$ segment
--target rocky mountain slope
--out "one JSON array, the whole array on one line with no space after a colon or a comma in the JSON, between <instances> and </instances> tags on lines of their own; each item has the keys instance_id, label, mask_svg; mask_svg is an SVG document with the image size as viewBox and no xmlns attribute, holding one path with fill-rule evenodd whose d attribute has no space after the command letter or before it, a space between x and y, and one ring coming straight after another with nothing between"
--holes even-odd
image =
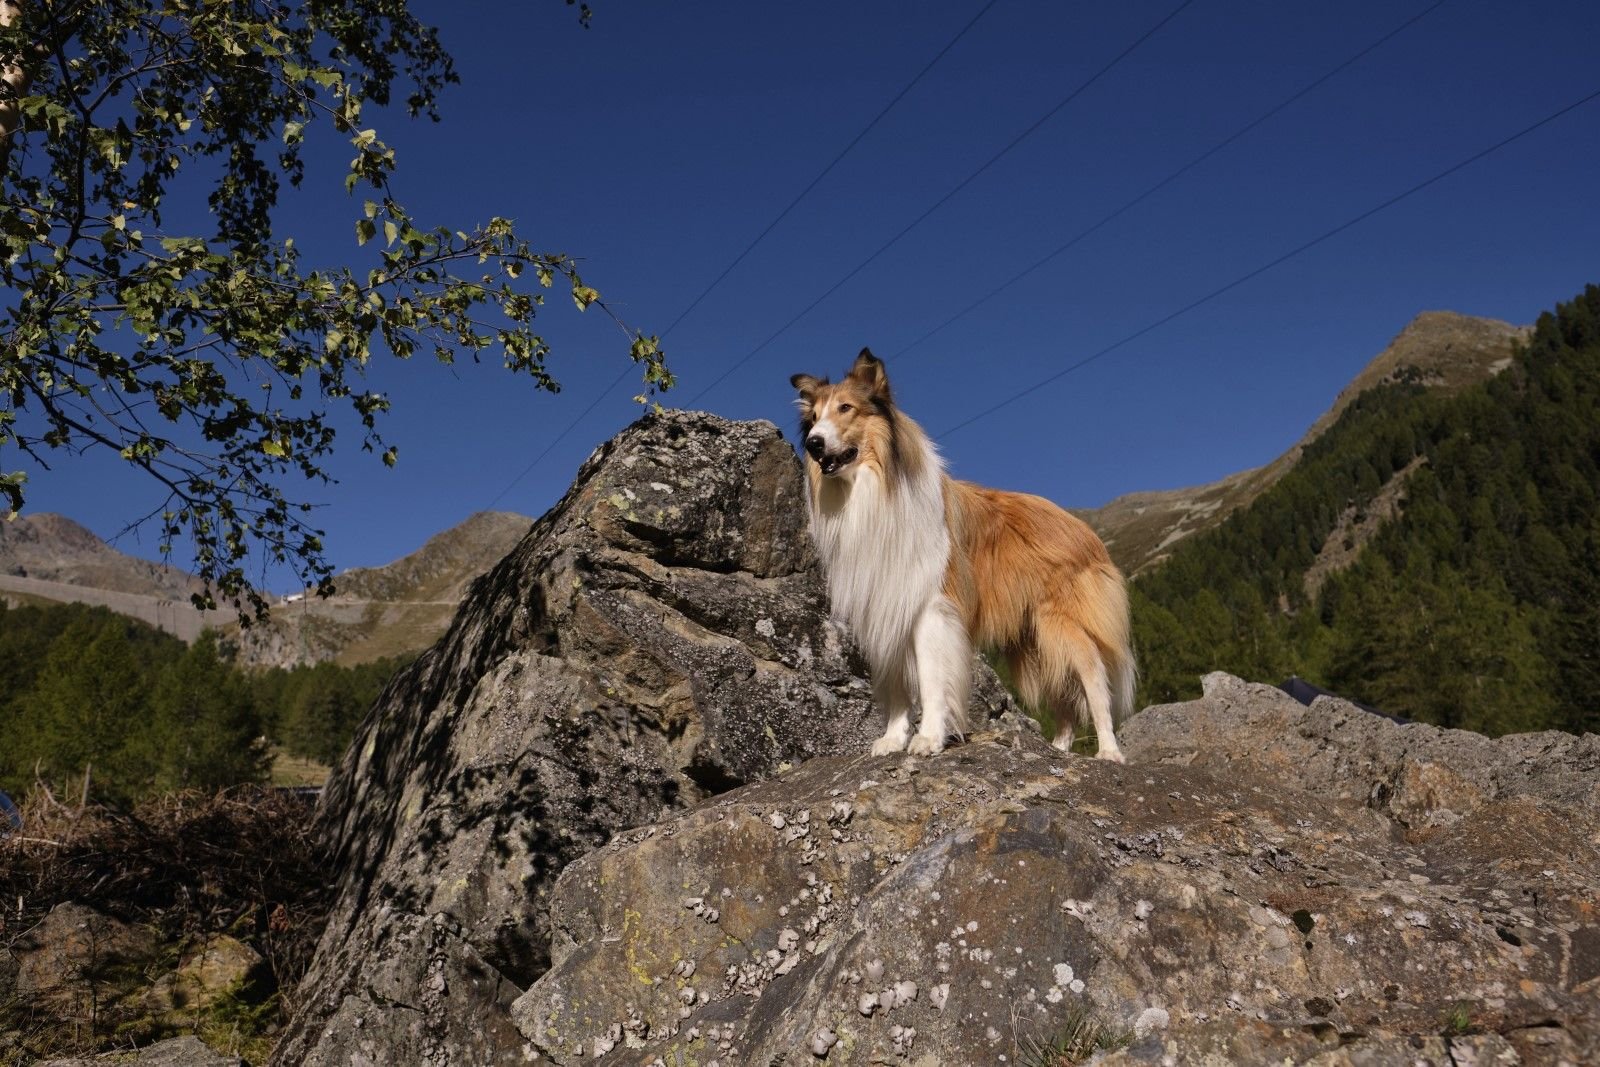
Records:
<instances>
[{"instance_id":1,"label":"rocky mountain slope","mask_svg":"<svg viewBox=\"0 0 1600 1067\"><path fill-rule=\"evenodd\" d=\"M42 513L0 522L0 597L11 601L76 602L107 607L159 627L185 640L192 640L208 622L206 615L192 607L190 596L203 590L203 583L177 568L134 557L112 548L89 530L62 515Z\"/></svg>"},{"instance_id":2,"label":"rocky mountain slope","mask_svg":"<svg viewBox=\"0 0 1600 1067\"><path fill-rule=\"evenodd\" d=\"M480 512L432 538L413 553L382 567L349 569L335 576L336 593L327 599L309 595L274 605L270 621L240 633L236 625L227 626L228 635L239 643L241 661L251 665L284 667L330 661L348 666L424 649L446 631L470 583L504 557L524 536L533 520L510 512Z\"/></svg>"},{"instance_id":3,"label":"rocky mountain slope","mask_svg":"<svg viewBox=\"0 0 1600 1067\"><path fill-rule=\"evenodd\" d=\"M1600 1059L1600 789L1600 737L1540 734L1499 739L1387 721L1335 700L1304 708L1275 690L1213 675L1201 700L1145 710L1123 729L1128 767L1057 753L989 687L973 736L932 759L864 754L877 725L860 660L831 621L809 547L796 456L773 426L678 413L641 419L593 456L566 497L472 590L445 639L399 676L369 716L322 798L318 824L339 868L339 896L276 1063L920 1064L1054 1062L1052 1051L1106 1063L1576 1064Z\"/></svg>"},{"instance_id":4,"label":"rocky mountain slope","mask_svg":"<svg viewBox=\"0 0 1600 1067\"><path fill-rule=\"evenodd\" d=\"M1126 494L1099 508L1077 511L1102 536L1119 565L1131 576L1164 558L1171 546L1184 538L1217 525L1232 512L1256 499L1298 461L1306 446L1330 427L1358 395L1385 381L1407 381L1452 393L1489 377L1508 367L1513 346L1528 339L1530 328L1446 311L1421 313L1341 391L1333 404L1292 448L1268 464L1197 487Z\"/></svg>"},{"instance_id":5,"label":"rocky mountain slope","mask_svg":"<svg viewBox=\"0 0 1600 1067\"><path fill-rule=\"evenodd\" d=\"M135 557L114 549L78 523L55 514L26 515L0 525L0 596L16 601L77 602L105 606L192 641L205 626L220 629L240 646L242 663L264 666L287 666L331 660L348 666L424 649L445 631L469 584L512 549L532 523L527 517L507 512L481 512L434 536L416 551L386 566L349 569L336 576L337 595L327 599L305 596L277 602L270 622L242 633L227 611L201 612L192 607L189 597L204 589L201 581L176 568Z\"/></svg>"}]
</instances>

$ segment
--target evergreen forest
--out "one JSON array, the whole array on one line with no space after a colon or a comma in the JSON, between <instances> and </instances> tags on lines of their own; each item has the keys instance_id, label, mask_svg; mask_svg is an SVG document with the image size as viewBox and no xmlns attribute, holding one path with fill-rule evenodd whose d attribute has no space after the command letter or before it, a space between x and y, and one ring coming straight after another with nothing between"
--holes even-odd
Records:
<instances>
[{"instance_id":1,"label":"evergreen forest","mask_svg":"<svg viewBox=\"0 0 1600 1067\"><path fill-rule=\"evenodd\" d=\"M71 604L10 607L0 604L0 765L0 788L21 795L39 781L76 800L88 792L89 799L122 803L178 789L209 789L268 780L273 747L316 763L331 764L338 759L364 714L403 661L391 659L349 668L332 665L247 671L234 664L230 649L209 630L191 645L145 624L102 608Z\"/></svg>"},{"instance_id":2,"label":"evergreen forest","mask_svg":"<svg viewBox=\"0 0 1600 1067\"><path fill-rule=\"evenodd\" d=\"M1541 316L1530 340L1501 374L1451 396L1428 390L1405 370L1360 396L1273 487L1217 527L1179 543L1170 557L1132 582L1135 638L1143 674L1139 706L1194 697L1203 673L1221 669L1252 680L1278 682L1295 675L1398 716L1495 735L1532 730L1600 731L1600 287L1591 285L1578 297ZM1394 478L1402 478L1403 504L1361 545L1348 534ZM1306 581L1319 554L1343 548L1352 562L1315 583Z\"/></svg>"}]
</instances>

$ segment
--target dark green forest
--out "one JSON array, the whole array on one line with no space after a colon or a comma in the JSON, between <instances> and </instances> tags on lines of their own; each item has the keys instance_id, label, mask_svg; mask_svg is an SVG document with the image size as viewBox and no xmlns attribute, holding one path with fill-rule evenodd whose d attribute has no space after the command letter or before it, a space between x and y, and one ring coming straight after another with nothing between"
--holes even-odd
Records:
<instances>
[{"instance_id":1,"label":"dark green forest","mask_svg":"<svg viewBox=\"0 0 1600 1067\"><path fill-rule=\"evenodd\" d=\"M72 604L12 607L0 603L0 752L0 787L20 795L39 781L75 797L81 796L87 770L92 800L124 802L177 789L210 789L267 779L272 742L294 755L330 765L339 757L362 716L402 661L390 660L349 668L330 665L246 672L233 663L231 651L210 631L190 645L151 627L104 609Z\"/></svg>"},{"instance_id":2,"label":"dark green forest","mask_svg":"<svg viewBox=\"0 0 1600 1067\"><path fill-rule=\"evenodd\" d=\"M1452 396L1428 391L1405 375L1362 395L1275 486L1214 529L1180 543L1170 558L1132 582L1135 637L1143 672L1141 705L1198 696L1200 675L1219 668L1253 680L1279 682L1294 674L1395 715L1494 735L1537 729L1600 731L1600 287L1589 286L1581 296L1541 316L1531 339L1502 374ZM1401 515L1382 524L1349 568L1335 573L1313 593L1305 589L1305 574L1347 510L1359 515L1393 476L1411 465Z\"/></svg>"}]
</instances>

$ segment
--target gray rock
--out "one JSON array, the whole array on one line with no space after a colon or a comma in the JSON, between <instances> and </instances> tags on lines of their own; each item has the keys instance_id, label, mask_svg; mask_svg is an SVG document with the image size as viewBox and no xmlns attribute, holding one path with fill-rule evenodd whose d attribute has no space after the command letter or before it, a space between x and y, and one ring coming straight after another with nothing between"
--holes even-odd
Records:
<instances>
[{"instance_id":1,"label":"gray rock","mask_svg":"<svg viewBox=\"0 0 1600 1067\"><path fill-rule=\"evenodd\" d=\"M69 902L56 905L33 928L17 936L6 954L15 961L11 989L4 991L40 1015L73 1022L90 1030L109 1032L142 1010L130 995L143 987L137 976L155 964L159 948L157 935L150 929L124 922L83 905Z\"/></svg>"},{"instance_id":2,"label":"gray rock","mask_svg":"<svg viewBox=\"0 0 1600 1067\"><path fill-rule=\"evenodd\" d=\"M138 1067L242 1067L243 1062L239 1057L218 1053L194 1036L183 1036L155 1043L139 1050L135 1053L117 1052L96 1056L58 1059L41 1063L40 1067Z\"/></svg>"},{"instance_id":3,"label":"gray rock","mask_svg":"<svg viewBox=\"0 0 1600 1067\"><path fill-rule=\"evenodd\" d=\"M1600 1062L1600 819L1591 798L1594 737L1481 739L1363 716L1329 728L1341 708L1303 708L1274 690L1215 676L1204 699L1136 715L1124 733L1128 767L1061 755L1027 733L981 735L934 758L846 756L816 759L778 778L716 798L672 819L628 832L567 868L552 893L553 967L514 1004L515 1022L533 1049L551 1063L791 1063L821 1054L828 1063L1014 1063L1055 1046L1111 1064L1296 1062L1330 1065ZM1393 806L1377 787L1405 768L1394 745L1471 785L1473 802L1448 794L1455 820L1431 820L1429 803Z\"/></svg>"},{"instance_id":4,"label":"gray rock","mask_svg":"<svg viewBox=\"0 0 1600 1067\"><path fill-rule=\"evenodd\" d=\"M619 832L821 755L863 751L881 730L861 661L843 631L831 622L808 538L799 461L775 427L689 412L646 417L595 452L568 492L504 561L475 583L446 637L392 683L363 725L324 793L320 819L340 876L338 900L299 998L297 1018L274 1055L277 1063L522 1063L526 1043L511 1021L508 1006L550 964L550 892L561 869ZM990 671L978 680L978 704L1016 726L1013 707Z\"/></svg>"},{"instance_id":5,"label":"gray rock","mask_svg":"<svg viewBox=\"0 0 1600 1067\"><path fill-rule=\"evenodd\" d=\"M1219 672L1203 679L1204 701L1149 708L1128 723L1127 752L1140 762L1204 767L1223 775L1276 776L1300 789L1379 810L1408 830L1447 826L1494 801L1522 795L1591 812L1600 811L1600 735L1548 732L1514 735L1494 740L1470 731L1441 729L1423 724L1399 724L1336 698L1320 697L1309 709L1272 687L1247 683Z\"/></svg>"}]
</instances>

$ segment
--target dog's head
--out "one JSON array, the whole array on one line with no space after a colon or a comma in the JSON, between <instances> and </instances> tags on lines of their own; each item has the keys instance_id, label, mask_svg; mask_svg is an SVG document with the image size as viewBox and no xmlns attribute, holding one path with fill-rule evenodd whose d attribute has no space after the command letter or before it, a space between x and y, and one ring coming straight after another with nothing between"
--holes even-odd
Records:
<instances>
[{"instance_id":1,"label":"dog's head","mask_svg":"<svg viewBox=\"0 0 1600 1067\"><path fill-rule=\"evenodd\" d=\"M894 409L885 364L864 347L847 376L837 384L805 374L796 374L789 379L797 391L801 418L801 437L805 451L827 477L841 475L862 457L881 460L877 447L893 434Z\"/></svg>"}]
</instances>

